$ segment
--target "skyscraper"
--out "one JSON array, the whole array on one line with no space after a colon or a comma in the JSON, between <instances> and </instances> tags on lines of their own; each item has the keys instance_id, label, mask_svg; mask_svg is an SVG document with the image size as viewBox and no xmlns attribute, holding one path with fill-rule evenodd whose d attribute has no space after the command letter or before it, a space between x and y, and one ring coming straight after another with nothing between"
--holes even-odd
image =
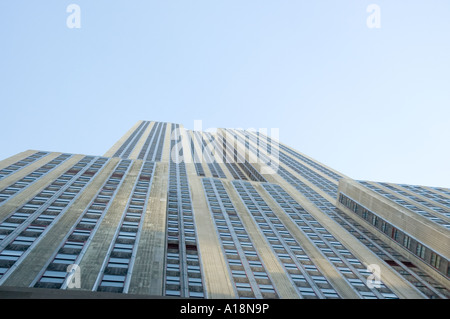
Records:
<instances>
[{"instance_id":1,"label":"skyscraper","mask_svg":"<svg viewBox=\"0 0 450 319\"><path fill-rule=\"evenodd\" d=\"M449 268L450 189L410 185L356 181L259 131L224 129L208 132L188 130L179 124L140 120L102 156L28 150L0 162L0 286L107 292L122 294L200 298L345 298L446 298L450 297Z\"/></svg>"}]
</instances>

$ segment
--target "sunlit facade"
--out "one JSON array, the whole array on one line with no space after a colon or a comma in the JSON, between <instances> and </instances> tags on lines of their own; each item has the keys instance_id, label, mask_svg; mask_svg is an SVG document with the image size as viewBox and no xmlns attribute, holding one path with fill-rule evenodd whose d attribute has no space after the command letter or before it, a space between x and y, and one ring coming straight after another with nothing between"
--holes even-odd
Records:
<instances>
[{"instance_id":1,"label":"sunlit facade","mask_svg":"<svg viewBox=\"0 0 450 319\"><path fill-rule=\"evenodd\" d=\"M446 298L450 296L449 267L450 189L399 184L357 181L258 131L219 129L214 133L188 130L179 124L140 120L102 156L29 150L0 161L0 286L106 292L124 294L197 298L351 299Z\"/></svg>"}]
</instances>

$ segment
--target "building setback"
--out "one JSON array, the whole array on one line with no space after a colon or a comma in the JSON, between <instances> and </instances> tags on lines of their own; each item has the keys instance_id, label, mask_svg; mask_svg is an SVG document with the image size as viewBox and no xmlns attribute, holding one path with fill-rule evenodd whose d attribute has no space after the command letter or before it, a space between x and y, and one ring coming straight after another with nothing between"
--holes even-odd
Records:
<instances>
[{"instance_id":1,"label":"building setback","mask_svg":"<svg viewBox=\"0 0 450 319\"><path fill-rule=\"evenodd\" d=\"M159 297L166 296L197 298L334 298L352 299L357 298L450 298L449 268L450 244L450 189L400 184L357 181L257 131L219 129L214 133L188 130L179 124L140 120L102 156L96 156L29 150L0 161L0 286L18 288L40 288L93 292L102 292Z\"/></svg>"}]
</instances>

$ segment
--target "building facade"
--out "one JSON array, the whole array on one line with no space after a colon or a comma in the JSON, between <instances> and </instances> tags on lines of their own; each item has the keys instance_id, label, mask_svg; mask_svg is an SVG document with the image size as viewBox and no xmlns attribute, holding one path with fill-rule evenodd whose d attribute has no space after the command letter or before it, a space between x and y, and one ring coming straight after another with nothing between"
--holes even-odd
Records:
<instances>
[{"instance_id":1,"label":"building facade","mask_svg":"<svg viewBox=\"0 0 450 319\"><path fill-rule=\"evenodd\" d=\"M102 156L96 156L29 150L0 161L0 286L57 289L196 298L278 298L285 299L450 298L449 266L450 189L398 184L356 181L258 131L219 129L214 133L188 130L179 124L140 120Z\"/></svg>"}]
</instances>

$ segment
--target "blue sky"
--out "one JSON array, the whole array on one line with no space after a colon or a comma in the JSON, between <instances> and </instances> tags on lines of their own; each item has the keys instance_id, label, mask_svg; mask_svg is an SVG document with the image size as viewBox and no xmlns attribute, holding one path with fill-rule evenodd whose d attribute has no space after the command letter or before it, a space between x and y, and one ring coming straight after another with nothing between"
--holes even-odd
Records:
<instances>
[{"instance_id":1,"label":"blue sky","mask_svg":"<svg viewBox=\"0 0 450 319\"><path fill-rule=\"evenodd\" d=\"M355 179L450 187L450 0L413 1L399 0L285 1L244 0L210 1L87 1L83 0L27 1L0 2L0 160L28 149L101 155L139 119L180 123L192 130L195 120L203 120L203 127L256 128L279 128L281 141ZM381 29L371 29L366 26L367 5L376 3L381 9ZM68 29L66 8L73 2L81 7L81 29Z\"/></svg>"}]
</instances>

